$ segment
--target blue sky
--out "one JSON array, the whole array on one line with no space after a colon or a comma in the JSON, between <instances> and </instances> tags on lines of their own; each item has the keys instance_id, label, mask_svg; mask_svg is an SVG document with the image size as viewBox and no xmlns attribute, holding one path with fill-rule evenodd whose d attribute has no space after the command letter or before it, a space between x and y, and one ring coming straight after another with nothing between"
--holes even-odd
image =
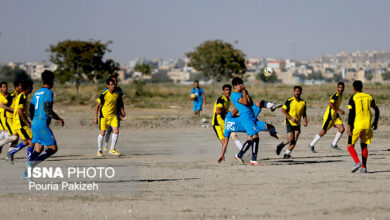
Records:
<instances>
[{"instance_id":1,"label":"blue sky","mask_svg":"<svg viewBox=\"0 0 390 220\"><path fill-rule=\"evenodd\" d=\"M48 60L49 54L46 50L49 46L63 40L87 40L91 39L105 41L112 40L111 53L106 56L124 64L135 57L154 58L169 58L174 57L183 58L184 54L206 40L220 39L233 43L237 41L235 47L242 50L248 57L265 57L292 58L292 44L295 43L296 59L311 59L328 54L334 54L340 51L371 50L390 50L390 32L388 21L390 21L390 1L358 0L304 0L300 1L286 0L255 1L251 0L161 0L157 1L145 0L134 1L118 0L107 1L97 0L0 0L0 63Z\"/></svg>"}]
</instances>

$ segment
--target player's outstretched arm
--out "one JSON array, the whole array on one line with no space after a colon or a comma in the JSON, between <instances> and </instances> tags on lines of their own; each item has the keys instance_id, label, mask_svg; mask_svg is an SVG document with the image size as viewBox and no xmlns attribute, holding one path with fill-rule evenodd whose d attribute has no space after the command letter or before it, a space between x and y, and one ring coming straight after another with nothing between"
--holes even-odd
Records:
<instances>
[{"instance_id":1,"label":"player's outstretched arm","mask_svg":"<svg viewBox=\"0 0 390 220\"><path fill-rule=\"evenodd\" d=\"M49 117L53 119L58 120L60 122L61 126L64 126L64 120L61 118L55 113L53 109L53 105L52 102L44 102L44 109L46 113L48 116Z\"/></svg>"},{"instance_id":2,"label":"player's outstretched arm","mask_svg":"<svg viewBox=\"0 0 390 220\"><path fill-rule=\"evenodd\" d=\"M14 109L9 107L3 103L1 103L0 106L2 108L9 112L13 113L14 111Z\"/></svg>"},{"instance_id":3,"label":"player's outstretched arm","mask_svg":"<svg viewBox=\"0 0 390 220\"><path fill-rule=\"evenodd\" d=\"M344 115L345 112L334 105L334 103L330 102L329 103L330 108L331 108L337 112L338 112L342 115Z\"/></svg>"}]
</instances>

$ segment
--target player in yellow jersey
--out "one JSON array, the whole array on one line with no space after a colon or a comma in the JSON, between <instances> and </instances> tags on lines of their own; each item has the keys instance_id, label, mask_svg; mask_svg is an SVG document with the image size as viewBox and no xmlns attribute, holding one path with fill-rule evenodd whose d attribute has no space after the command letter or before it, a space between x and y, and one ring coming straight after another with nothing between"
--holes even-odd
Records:
<instances>
[{"instance_id":1,"label":"player in yellow jersey","mask_svg":"<svg viewBox=\"0 0 390 220\"><path fill-rule=\"evenodd\" d=\"M332 143L330 147L337 150L341 150L337 145L337 144L345 130L343 123L340 118L339 113L343 116L344 112L340 107L342 101L342 97L344 90L345 86L343 82L339 82L337 86L337 91L332 94L330 98L329 104L324 114L323 119L323 123L321 131L315 136L313 140L308 146L309 149L314 153L316 152L314 148L315 148L315 144L320 140L322 136L324 136L331 127L336 127L338 130Z\"/></svg>"},{"instance_id":2,"label":"player in yellow jersey","mask_svg":"<svg viewBox=\"0 0 390 220\"><path fill-rule=\"evenodd\" d=\"M0 141L5 139L9 137L8 132L5 127L5 120L2 119L3 115L5 114L5 110L4 109L0 107L0 127L1 131L0 132ZM4 81L0 83L0 103L2 103L5 98L8 94L8 86L6 81ZM3 146L0 146L0 154L2 151Z\"/></svg>"},{"instance_id":3,"label":"player in yellow jersey","mask_svg":"<svg viewBox=\"0 0 390 220\"><path fill-rule=\"evenodd\" d=\"M102 149L103 141L106 130L108 126L111 126L114 134L112 136L111 146L109 152L111 154L116 156L120 156L120 154L115 148L116 143L118 139L119 129L119 120L117 116L117 108L120 107L121 116L125 118L125 112L123 106L123 101L118 90L116 89L115 85L115 81L111 78L106 80L107 90L102 92L96 101L98 102L95 109L95 121L94 119L95 124L99 124L100 133L98 137L98 151L97 156L103 156Z\"/></svg>"},{"instance_id":4,"label":"player in yellow jersey","mask_svg":"<svg viewBox=\"0 0 390 220\"><path fill-rule=\"evenodd\" d=\"M306 103L301 97L302 91L302 87L298 86L294 86L294 96L286 101L282 108L282 113L286 116L285 123L287 131L287 142L281 142L277 147L276 151L277 155L279 155L283 147L289 143L290 144L284 155L284 159L291 158L291 153L295 146L298 140L301 131L300 127L301 123L301 117L303 117L305 128L307 125Z\"/></svg>"},{"instance_id":5,"label":"player in yellow jersey","mask_svg":"<svg viewBox=\"0 0 390 220\"><path fill-rule=\"evenodd\" d=\"M352 95L349 101L348 106L349 111L348 120L348 126L347 130L348 134L348 150L355 163L351 170L353 173L361 167L361 172L366 174L367 170L367 164L368 152L367 145L371 143L373 136L373 130L376 130L378 126L378 121L380 113L379 109L371 95L362 92L363 87L363 83L358 80L353 82L354 95ZM358 139L360 139L362 152L362 162L360 162L354 147L355 144ZM372 121L371 108L373 108L375 112L375 116L374 121Z\"/></svg>"}]
</instances>

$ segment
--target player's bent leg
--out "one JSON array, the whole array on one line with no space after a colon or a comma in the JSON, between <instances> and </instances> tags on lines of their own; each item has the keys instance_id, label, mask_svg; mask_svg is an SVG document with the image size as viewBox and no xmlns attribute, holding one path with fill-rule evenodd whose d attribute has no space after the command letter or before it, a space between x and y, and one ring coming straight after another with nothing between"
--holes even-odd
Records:
<instances>
[{"instance_id":1,"label":"player's bent leg","mask_svg":"<svg viewBox=\"0 0 390 220\"><path fill-rule=\"evenodd\" d=\"M342 151L338 146L337 144L338 142L341 138L345 130L343 124L335 124L335 127L338 128L338 132L337 132L333 141L330 147L336 150Z\"/></svg>"},{"instance_id":2,"label":"player's bent leg","mask_svg":"<svg viewBox=\"0 0 390 220\"><path fill-rule=\"evenodd\" d=\"M103 152L107 152L108 150L109 142L112 131L113 131L111 126L108 126L105 133L104 146L103 150L105 151Z\"/></svg>"}]
</instances>

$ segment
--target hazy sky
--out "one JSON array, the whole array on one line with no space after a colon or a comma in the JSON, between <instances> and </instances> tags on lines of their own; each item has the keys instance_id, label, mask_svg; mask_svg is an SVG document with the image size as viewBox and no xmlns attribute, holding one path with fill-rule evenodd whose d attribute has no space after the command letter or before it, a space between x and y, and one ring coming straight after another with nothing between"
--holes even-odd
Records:
<instances>
[{"instance_id":1,"label":"hazy sky","mask_svg":"<svg viewBox=\"0 0 390 220\"><path fill-rule=\"evenodd\" d=\"M106 0L0 0L0 63L48 60L49 53L45 51L50 45L66 39L79 40L95 39L105 41L112 40L112 52L108 56L123 64L127 64L129 60L136 57L153 58L183 58L185 53L191 50L205 40L220 39L233 43L239 41L234 45L249 57L265 57L288 58L293 57L292 44L295 43L296 59L311 59L328 54L334 54L342 50L348 51L381 49L390 51L390 0L360 0L305 0L300 1L288 0L284 1L280 0L259 1L251 0L153 0Z\"/></svg>"}]
</instances>

